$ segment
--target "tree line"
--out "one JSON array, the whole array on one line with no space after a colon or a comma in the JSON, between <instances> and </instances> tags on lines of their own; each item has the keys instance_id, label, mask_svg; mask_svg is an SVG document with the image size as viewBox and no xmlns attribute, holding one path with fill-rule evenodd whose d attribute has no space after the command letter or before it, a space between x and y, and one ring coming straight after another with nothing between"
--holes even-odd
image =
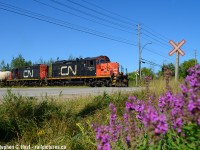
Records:
<instances>
[{"instance_id":1,"label":"tree line","mask_svg":"<svg viewBox=\"0 0 200 150\"><path fill-rule=\"evenodd\" d=\"M148 68L144 67L141 69L142 75L143 76L150 76L154 78L156 77L158 78L162 76L164 76L164 68L168 68L171 72L172 73L171 76L175 76L175 65L172 63L167 64L163 65L157 73L154 73L152 68ZM179 65L179 77L181 78L185 78L188 74L188 70L189 68L194 66L198 62L194 59L190 59L186 61L185 61ZM135 80L136 76L136 72L131 72L133 73L129 73L129 79L131 80Z\"/></svg>"},{"instance_id":2,"label":"tree line","mask_svg":"<svg viewBox=\"0 0 200 150\"><path fill-rule=\"evenodd\" d=\"M17 57L13 57L10 64L9 63L5 63L5 61L3 60L1 60L0 65L0 70L4 71L7 70L5 71L9 71L13 68L18 68L22 67L29 66L36 64L46 64L48 65L54 62L55 61L51 58L50 60L46 61L41 58L36 62L33 63L31 60L25 60L21 54L20 53Z\"/></svg>"},{"instance_id":3,"label":"tree line","mask_svg":"<svg viewBox=\"0 0 200 150\"><path fill-rule=\"evenodd\" d=\"M5 63L5 61L3 60L0 61L0 70L3 71L9 71L13 68L19 68L27 66L30 66L36 64L44 64L49 65L55 62L55 61L59 61L59 57L58 56L56 60L55 60L52 58L51 58L48 60L47 61L42 59L41 57L37 62L33 62L30 60L25 60L25 58L21 55L23 54L18 54L18 56L17 57L13 57L10 64L9 63ZM77 58L72 55L70 55L67 60L77 60L75 59ZM79 56L79 58L82 58L82 56Z\"/></svg>"}]
</instances>

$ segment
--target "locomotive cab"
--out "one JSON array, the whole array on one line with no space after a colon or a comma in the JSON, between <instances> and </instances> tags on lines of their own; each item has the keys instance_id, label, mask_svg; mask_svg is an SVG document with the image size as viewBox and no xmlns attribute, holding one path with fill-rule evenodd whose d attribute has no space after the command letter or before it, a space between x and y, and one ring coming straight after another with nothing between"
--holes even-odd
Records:
<instances>
[{"instance_id":1,"label":"locomotive cab","mask_svg":"<svg viewBox=\"0 0 200 150\"><path fill-rule=\"evenodd\" d=\"M122 72L119 72L119 63L115 62L111 62L109 58L106 56L99 56L97 59L96 72L96 76L105 76L110 77L110 85L115 86L128 86L128 76L123 74Z\"/></svg>"}]
</instances>

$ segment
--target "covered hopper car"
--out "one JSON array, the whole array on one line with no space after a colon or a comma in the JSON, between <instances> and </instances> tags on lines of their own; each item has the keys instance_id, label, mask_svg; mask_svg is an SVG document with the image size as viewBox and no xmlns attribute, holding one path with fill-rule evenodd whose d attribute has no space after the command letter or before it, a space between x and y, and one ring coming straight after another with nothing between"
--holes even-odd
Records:
<instances>
[{"instance_id":1,"label":"covered hopper car","mask_svg":"<svg viewBox=\"0 0 200 150\"><path fill-rule=\"evenodd\" d=\"M18 85L34 86L49 85L56 86L63 85L61 86L68 85L86 85L94 87L95 86L109 86L107 87L113 86L122 87L120 86L128 87L128 74L125 75L121 72L119 72L119 63L115 62L111 62L107 56L99 56L97 57L92 57L84 58L73 60L64 60L55 62L50 65L40 64L19 68L13 68L7 78L3 78L0 82L1 86L9 86Z\"/></svg>"}]
</instances>

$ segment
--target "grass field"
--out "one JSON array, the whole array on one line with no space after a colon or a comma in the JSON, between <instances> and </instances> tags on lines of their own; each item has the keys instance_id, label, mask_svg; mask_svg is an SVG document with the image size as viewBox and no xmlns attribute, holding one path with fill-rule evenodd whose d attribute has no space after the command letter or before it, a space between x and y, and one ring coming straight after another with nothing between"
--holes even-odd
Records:
<instances>
[{"instance_id":1,"label":"grass field","mask_svg":"<svg viewBox=\"0 0 200 150\"><path fill-rule=\"evenodd\" d=\"M162 107L165 111L160 111L161 94L167 101L166 94L166 84L164 79L150 81L150 86L141 91L137 91L127 94L120 92L110 95L105 92L101 95L97 96L91 96L68 99L61 95L56 98L46 96L39 99L35 98L29 98L14 94L9 90L3 101L0 105L0 146L19 145L21 149L30 148L22 146L28 146L32 149L42 149L41 145L44 146L55 146L50 148L78 150L113 149L182 149L195 149L200 147L200 129L196 122L195 117L184 120L188 114L185 114L181 123L181 132L177 132L176 128L174 128L173 123L170 119L169 115L173 107ZM144 123L141 121L139 117L144 116L148 113L148 110L158 116L155 122L148 121ZM176 93L182 91L179 87L179 83L175 83L172 79L169 84L171 88L171 96ZM159 132L154 133L157 123L163 124L167 124L167 129ZM145 111L137 111L136 106L141 109L144 103ZM127 117L129 122L125 122L125 113ZM199 112L197 112L195 107L195 115L199 115ZM199 90L195 97L199 97ZM131 108L134 103L134 109ZM166 121L165 117L169 118ZM151 102L149 103L150 98Z\"/></svg>"}]
</instances>

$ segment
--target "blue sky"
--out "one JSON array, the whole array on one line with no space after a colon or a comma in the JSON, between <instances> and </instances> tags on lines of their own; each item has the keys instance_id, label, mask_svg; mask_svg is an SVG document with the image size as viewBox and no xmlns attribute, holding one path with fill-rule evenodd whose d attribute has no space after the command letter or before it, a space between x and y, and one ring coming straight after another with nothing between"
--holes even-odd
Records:
<instances>
[{"instance_id":1,"label":"blue sky","mask_svg":"<svg viewBox=\"0 0 200 150\"><path fill-rule=\"evenodd\" d=\"M197 50L197 58L199 61L199 54L200 16L200 0L194 0L191 1L187 0L35 0L0 0L0 16L1 20L0 25L0 60L4 60L6 63L10 63L12 59L20 54L27 60L31 60L33 62L37 62L41 57L44 61L53 58L55 61L59 56L59 59L66 59L70 56L79 57L92 57L102 55L106 55L114 62L118 62L130 72L138 70L138 23L141 23L141 34L140 38L142 50L142 58L148 61L160 65L164 63L175 63L175 55L169 57L167 53L174 48L169 44L169 39L179 43L183 38L187 42L180 48L185 52L185 56L180 56L180 63L186 60L194 58L194 50ZM141 67L151 67L155 72L161 68L159 67L145 63ZM9 11L14 11L20 13L20 15ZM28 13L32 18L25 16ZM33 19L34 16L38 19ZM151 42L153 44L146 44Z\"/></svg>"}]
</instances>

